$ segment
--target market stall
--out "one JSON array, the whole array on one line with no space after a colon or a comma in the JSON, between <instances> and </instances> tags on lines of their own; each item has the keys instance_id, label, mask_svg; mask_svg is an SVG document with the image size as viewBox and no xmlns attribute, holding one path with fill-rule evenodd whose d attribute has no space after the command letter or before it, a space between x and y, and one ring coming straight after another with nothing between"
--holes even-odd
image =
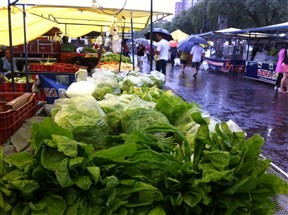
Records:
<instances>
[{"instance_id":1,"label":"market stall","mask_svg":"<svg viewBox=\"0 0 288 215\"><path fill-rule=\"evenodd\" d=\"M9 15L11 10L13 11L13 15L21 16L23 11L23 25L20 24L18 30L24 32L24 36L22 39L24 43L22 47L25 51L26 70L27 79L28 81L28 74L34 74L39 71L28 71L28 50L29 44L25 43L27 39L26 34L28 31L31 35L29 23L26 27L25 22L32 23L34 28L38 28L38 34L40 34L42 27L41 18L54 26L60 27L58 28L67 35L75 37L85 34L93 30L95 31L103 32L105 28L109 30L110 34L114 35L122 30L122 34L130 28L127 24L125 28L125 22L126 18L131 18L131 28L133 22L133 29L141 29L145 27L150 17L154 16L162 17L171 14L171 9L168 5L167 7L160 6L159 1L154 2L154 8L151 16L150 6L150 2L140 5L132 1L125 1L116 3L107 1L103 3L86 1L82 1L80 5L78 1L71 1L66 5L60 4L48 3L45 1L17 1L8 6ZM13 35L15 24L11 24L11 20L15 20L15 17L5 16L4 15L0 18L5 19L8 27L1 31L1 36L5 37L4 45L8 43L11 47L14 44L13 39L20 43L22 34ZM100 59L100 57L90 56L91 53L84 56L73 56L70 58L72 63L77 63L86 66L89 72L96 66ZM41 75L46 76L45 72L49 72L52 75L60 75L56 71L51 70L42 72ZM64 55L60 53L60 59L65 59L67 63L67 55L71 55L66 51ZM37 22L30 21L25 17L26 12L29 17L37 18ZM2 7L0 11L7 14L7 9ZM14 91L14 80L12 75L12 91ZM119 71L121 68L121 62L122 56L120 55ZM32 37L28 37L29 41ZM23 9L19 8L23 6ZM13 55L13 50L11 52ZM135 69L133 65L133 70Z\"/></svg>"},{"instance_id":2,"label":"market stall","mask_svg":"<svg viewBox=\"0 0 288 215\"><path fill-rule=\"evenodd\" d=\"M237 74L243 74L245 67L245 55L244 57L245 49L245 45L242 37L235 35L233 32L241 29L229 28L221 30L212 32L208 32L197 35L204 38L209 42L209 46L206 51L205 55L205 59L208 64L210 70L224 72L224 73L236 75Z\"/></svg>"},{"instance_id":3,"label":"market stall","mask_svg":"<svg viewBox=\"0 0 288 215\"><path fill-rule=\"evenodd\" d=\"M234 33L240 36L245 36L249 42L246 46L246 62L245 77L247 78L261 81L275 85L277 78L277 74L275 70L278 59L278 53L281 48L283 48L285 43L288 44L288 38L287 34L288 30L288 22L264 27L247 29L243 30L235 31Z\"/></svg>"},{"instance_id":4,"label":"market stall","mask_svg":"<svg viewBox=\"0 0 288 215\"><path fill-rule=\"evenodd\" d=\"M267 214L287 213L284 196L288 191L288 176L284 173L271 171L273 164L267 159L260 156L261 148L265 140L258 135L248 138L243 130L232 121L222 122L200 109L196 103L189 103L169 91L160 89L163 84L163 74L156 72L147 76L141 73L134 73L126 76L119 84L121 91L117 91L117 74L98 71L93 82L103 75L110 81L94 84L105 91L97 91L90 96L81 88L74 92L82 95L57 100L49 111L50 116L34 119L37 123L32 126L30 118L17 134L22 136L22 145L17 145L17 150L0 149L2 198L0 209L1 214L7 213L20 214L24 211L28 214L38 213L43 214L127 214L184 214L182 212L204 214L240 214L244 213ZM7 96L0 95L1 101L7 105ZM151 86L158 83L160 88ZM238 202L238 207L230 206ZM27 133L29 141L25 140ZM13 140L19 140L14 135Z\"/></svg>"}]
</instances>

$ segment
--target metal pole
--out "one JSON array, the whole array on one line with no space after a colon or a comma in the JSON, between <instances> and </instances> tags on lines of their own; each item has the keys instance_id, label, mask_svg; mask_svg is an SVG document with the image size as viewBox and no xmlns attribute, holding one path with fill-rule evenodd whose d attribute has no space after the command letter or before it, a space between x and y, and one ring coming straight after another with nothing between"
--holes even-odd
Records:
<instances>
[{"instance_id":1,"label":"metal pole","mask_svg":"<svg viewBox=\"0 0 288 215\"><path fill-rule=\"evenodd\" d=\"M150 71L154 70L153 69L153 60L152 62L153 50L152 52L153 44L152 40L153 38L153 0L151 0L150 3L150 57L151 55L150 64Z\"/></svg>"},{"instance_id":2,"label":"metal pole","mask_svg":"<svg viewBox=\"0 0 288 215\"><path fill-rule=\"evenodd\" d=\"M120 56L119 69L119 73L121 69L122 55L123 49L124 37L125 23L126 18L123 16L122 17L124 20L124 25L122 27L122 38L121 45Z\"/></svg>"},{"instance_id":3,"label":"metal pole","mask_svg":"<svg viewBox=\"0 0 288 215\"><path fill-rule=\"evenodd\" d=\"M207 0L205 0L204 3L204 12L203 27L203 32L202 33L206 32L207 20Z\"/></svg>"},{"instance_id":4,"label":"metal pole","mask_svg":"<svg viewBox=\"0 0 288 215\"><path fill-rule=\"evenodd\" d=\"M27 43L26 26L26 15L25 6L24 4L22 5L23 9L23 20L24 36L24 42L25 58L25 65L26 81L26 92L29 92L29 76L27 72L28 72L28 54Z\"/></svg>"},{"instance_id":5,"label":"metal pole","mask_svg":"<svg viewBox=\"0 0 288 215\"><path fill-rule=\"evenodd\" d=\"M133 27L133 23L132 12L130 13L131 17L130 19L131 23L131 32L132 46L132 58L133 68L133 72L135 70L135 66L134 51L134 36Z\"/></svg>"},{"instance_id":6,"label":"metal pole","mask_svg":"<svg viewBox=\"0 0 288 215\"><path fill-rule=\"evenodd\" d=\"M67 24L65 24L65 36L69 35L67 33Z\"/></svg>"},{"instance_id":7,"label":"metal pole","mask_svg":"<svg viewBox=\"0 0 288 215\"><path fill-rule=\"evenodd\" d=\"M246 55L246 61L248 61L249 57L249 53L250 41L251 33L249 30L248 44Z\"/></svg>"},{"instance_id":8,"label":"metal pole","mask_svg":"<svg viewBox=\"0 0 288 215\"><path fill-rule=\"evenodd\" d=\"M8 17L9 33L9 42L11 58L11 68L12 72L11 70L12 76L12 91L15 92L15 86L14 77L14 73L13 56L13 49L12 44L13 46L12 37L12 32L11 15L11 5L10 0L8 0Z\"/></svg>"}]
</instances>

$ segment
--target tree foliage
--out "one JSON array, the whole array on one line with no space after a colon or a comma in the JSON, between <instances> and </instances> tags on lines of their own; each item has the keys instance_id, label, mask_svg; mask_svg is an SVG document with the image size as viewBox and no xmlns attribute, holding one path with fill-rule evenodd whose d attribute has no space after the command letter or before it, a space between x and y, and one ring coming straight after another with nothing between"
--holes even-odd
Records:
<instances>
[{"instance_id":1,"label":"tree foliage","mask_svg":"<svg viewBox=\"0 0 288 215\"><path fill-rule=\"evenodd\" d=\"M218 15L226 16L228 19L228 27L240 28L241 29L265 26L285 22L288 20L287 5L287 0L214 0L202 0L193 7L183 12L179 15L174 17L171 22L158 24L157 26L164 28L171 32L177 29L179 29L188 34L197 34L203 32L205 13L205 5L206 7L206 27L205 31L212 31L218 29Z\"/></svg>"}]
</instances>

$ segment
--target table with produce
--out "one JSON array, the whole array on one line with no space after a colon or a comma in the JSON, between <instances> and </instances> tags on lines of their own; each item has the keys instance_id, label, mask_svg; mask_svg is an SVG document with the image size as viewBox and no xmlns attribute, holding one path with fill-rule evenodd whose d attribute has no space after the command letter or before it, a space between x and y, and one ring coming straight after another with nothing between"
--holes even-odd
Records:
<instances>
[{"instance_id":1,"label":"table with produce","mask_svg":"<svg viewBox=\"0 0 288 215\"><path fill-rule=\"evenodd\" d=\"M106 53L102 55L101 59L97 66L99 68L106 70L115 71L119 71L120 54L114 54L110 52L106 52ZM130 58L123 55L122 54L121 59L120 71L124 71L126 70L130 71L133 71L133 65ZM136 65L134 71L140 71L138 67Z\"/></svg>"},{"instance_id":2,"label":"table with produce","mask_svg":"<svg viewBox=\"0 0 288 215\"><path fill-rule=\"evenodd\" d=\"M288 183L277 176L266 172L270 165L270 160L261 158L260 154L264 139L257 134L249 138L233 121L222 122L201 109L197 103L188 103L169 90L162 89L166 78L162 73L156 71L146 74L136 71L129 71L125 68L119 72L115 72L113 63L114 57L107 55L98 69L87 80L72 83L66 91L67 98L56 99L48 117L42 117L41 121L31 126L29 141L30 150L24 150L5 154L4 146L0 151L0 199L0 214L47 214L51 215L116 214L170 215L201 214L213 215L226 214L274 214L276 210L272 197L277 194L288 195ZM5 145L12 146L8 139Z\"/></svg>"}]
</instances>

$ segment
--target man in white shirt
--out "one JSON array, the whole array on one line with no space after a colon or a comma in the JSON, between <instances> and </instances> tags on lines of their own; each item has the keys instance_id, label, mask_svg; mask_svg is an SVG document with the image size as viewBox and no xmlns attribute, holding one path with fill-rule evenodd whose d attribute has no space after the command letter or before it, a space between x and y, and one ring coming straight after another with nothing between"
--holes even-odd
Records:
<instances>
[{"instance_id":1,"label":"man in white shirt","mask_svg":"<svg viewBox=\"0 0 288 215\"><path fill-rule=\"evenodd\" d=\"M204 51L203 47L196 43L195 44L192 48L190 53L192 56L192 67L195 73L193 76L196 80L198 72L198 71L201 64L203 53L204 55Z\"/></svg>"},{"instance_id":2,"label":"man in white shirt","mask_svg":"<svg viewBox=\"0 0 288 215\"><path fill-rule=\"evenodd\" d=\"M156 60L156 70L160 72L161 70L163 74L166 75L166 69L168 58L169 51L170 47L168 41L164 39L162 35L158 33L156 33L156 40L158 41L156 49L156 52L155 52L157 56L155 60Z\"/></svg>"}]
</instances>

